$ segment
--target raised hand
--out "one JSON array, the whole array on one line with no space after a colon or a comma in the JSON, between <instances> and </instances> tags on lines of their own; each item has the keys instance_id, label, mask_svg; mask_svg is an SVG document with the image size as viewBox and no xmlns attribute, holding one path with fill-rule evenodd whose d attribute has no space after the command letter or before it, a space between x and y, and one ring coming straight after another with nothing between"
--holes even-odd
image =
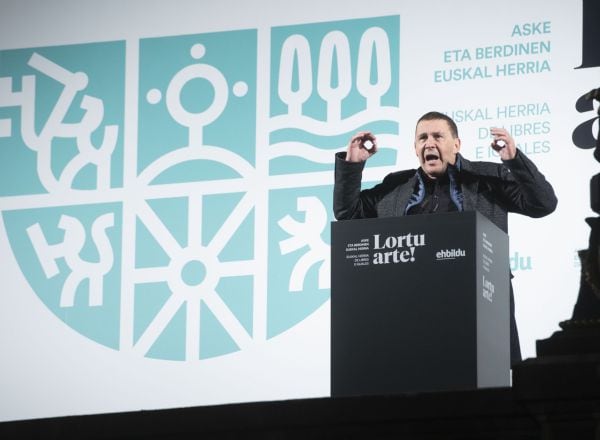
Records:
<instances>
[{"instance_id":1,"label":"raised hand","mask_svg":"<svg viewBox=\"0 0 600 440\"><path fill-rule=\"evenodd\" d=\"M363 162L377 152L377 141L375 135L368 131L362 131L355 134L350 141L347 149L346 160L352 162Z\"/></svg>"},{"instance_id":2,"label":"raised hand","mask_svg":"<svg viewBox=\"0 0 600 440\"><path fill-rule=\"evenodd\" d=\"M490 132L494 139L490 146L497 152L498 152L502 160L508 160L513 159L516 155L516 145L514 140L510 134L506 129L502 128L497 128L493 127L495 128L491 128Z\"/></svg>"}]
</instances>

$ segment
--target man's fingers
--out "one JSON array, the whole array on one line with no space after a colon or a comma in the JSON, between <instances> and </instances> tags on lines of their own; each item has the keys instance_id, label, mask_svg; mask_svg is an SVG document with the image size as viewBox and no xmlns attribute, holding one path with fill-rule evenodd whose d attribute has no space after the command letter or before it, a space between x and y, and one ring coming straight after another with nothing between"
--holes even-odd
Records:
<instances>
[{"instance_id":1,"label":"man's fingers","mask_svg":"<svg viewBox=\"0 0 600 440\"><path fill-rule=\"evenodd\" d=\"M492 149L499 153L501 158L504 160L508 160L514 158L516 155L516 144L509 131L503 128L492 127L490 130L490 134L493 136L493 140L491 144Z\"/></svg>"},{"instance_id":2,"label":"man's fingers","mask_svg":"<svg viewBox=\"0 0 600 440\"><path fill-rule=\"evenodd\" d=\"M506 129L500 128L493 128L489 131L493 137L492 147L497 151L509 145L514 144L514 142L510 134Z\"/></svg>"},{"instance_id":3,"label":"man's fingers","mask_svg":"<svg viewBox=\"0 0 600 440\"><path fill-rule=\"evenodd\" d=\"M500 139L495 139L491 144L492 148L497 151L498 151L506 147L506 143L504 140Z\"/></svg>"},{"instance_id":4,"label":"man's fingers","mask_svg":"<svg viewBox=\"0 0 600 440\"><path fill-rule=\"evenodd\" d=\"M356 141L360 141L362 142L366 140L370 140L373 141L375 140L375 136L371 132L367 131L362 131L355 134L352 139L352 142Z\"/></svg>"},{"instance_id":5,"label":"man's fingers","mask_svg":"<svg viewBox=\"0 0 600 440\"><path fill-rule=\"evenodd\" d=\"M351 145L360 147L369 150L373 149L376 145L376 137L372 132L364 131L363 132L359 132L352 137L351 141Z\"/></svg>"}]
</instances>

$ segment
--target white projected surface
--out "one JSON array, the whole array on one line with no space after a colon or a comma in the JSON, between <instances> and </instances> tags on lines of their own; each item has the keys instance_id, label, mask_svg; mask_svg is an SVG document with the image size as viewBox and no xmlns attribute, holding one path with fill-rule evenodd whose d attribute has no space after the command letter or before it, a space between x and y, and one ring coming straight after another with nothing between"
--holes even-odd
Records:
<instances>
[{"instance_id":1,"label":"white projected surface","mask_svg":"<svg viewBox=\"0 0 600 440\"><path fill-rule=\"evenodd\" d=\"M365 168L364 182L377 182L389 171L417 167L412 145L415 119L431 109L448 113L458 123L463 155L472 160L499 160L489 148L489 127L505 126L557 190L558 211L544 219L509 217L510 259L523 357L535 356L535 340L549 337L571 313L577 294L580 270L575 251L588 246L589 180L598 168L590 149L573 144L573 131L596 116L597 104L575 108L579 97L599 85L598 65L582 69L582 1L510 1L494 12L494 24L485 8L472 9L472 2L347 1L282 3L274 1L166 2L147 7L144 2L40 2L4 0L0 24L0 264L4 284L0 298L0 347L3 352L0 383L0 421L65 415L323 396L329 395L329 229L334 156L354 132L367 127L378 134L380 151ZM596 134L598 121L586 129Z\"/></svg>"}]
</instances>

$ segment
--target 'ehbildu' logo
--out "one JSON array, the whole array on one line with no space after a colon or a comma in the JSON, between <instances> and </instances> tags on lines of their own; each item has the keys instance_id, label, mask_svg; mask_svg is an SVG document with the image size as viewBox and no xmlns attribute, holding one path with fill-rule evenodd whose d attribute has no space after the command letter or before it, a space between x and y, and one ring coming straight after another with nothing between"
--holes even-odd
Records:
<instances>
[{"instance_id":1,"label":"'ehbildu' logo","mask_svg":"<svg viewBox=\"0 0 600 440\"><path fill-rule=\"evenodd\" d=\"M271 28L267 39L254 30L143 39L138 42L109 42L0 52L0 210L14 255L33 291L52 313L82 335L104 346L150 358L193 361L223 355L268 340L301 322L329 299L329 246L328 241L334 152L359 128L368 124L381 135L380 167L393 165L398 139L398 50L399 20L398 16ZM270 61L257 70L257 59Z\"/></svg>"},{"instance_id":2,"label":"'ehbildu' logo","mask_svg":"<svg viewBox=\"0 0 600 440\"><path fill-rule=\"evenodd\" d=\"M465 257L467 252L463 249L458 248L456 249L451 249L441 250L437 252L436 253L436 260L448 260Z\"/></svg>"}]
</instances>

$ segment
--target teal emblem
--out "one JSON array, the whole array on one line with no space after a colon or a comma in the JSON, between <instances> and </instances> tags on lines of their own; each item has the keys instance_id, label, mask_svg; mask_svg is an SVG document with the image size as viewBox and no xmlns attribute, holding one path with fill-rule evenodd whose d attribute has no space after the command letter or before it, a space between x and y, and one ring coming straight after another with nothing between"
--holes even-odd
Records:
<instances>
[{"instance_id":1,"label":"teal emblem","mask_svg":"<svg viewBox=\"0 0 600 440\"><path fill-rule=\"evenodd\" d=\"M367 127L377 132L383 149L374 159L374 166L394 166L399 124L399 16L322 23L142 39L138 44L112 42L0 51L0 213L16 260L31 289L54 315L85 338L110 348L149 358L176 361L196 361L224 355L266 342L302 322L329 299L329 224L333 219L331 210L334 155L355 131Z\"/></svg>"}]
</instances>

